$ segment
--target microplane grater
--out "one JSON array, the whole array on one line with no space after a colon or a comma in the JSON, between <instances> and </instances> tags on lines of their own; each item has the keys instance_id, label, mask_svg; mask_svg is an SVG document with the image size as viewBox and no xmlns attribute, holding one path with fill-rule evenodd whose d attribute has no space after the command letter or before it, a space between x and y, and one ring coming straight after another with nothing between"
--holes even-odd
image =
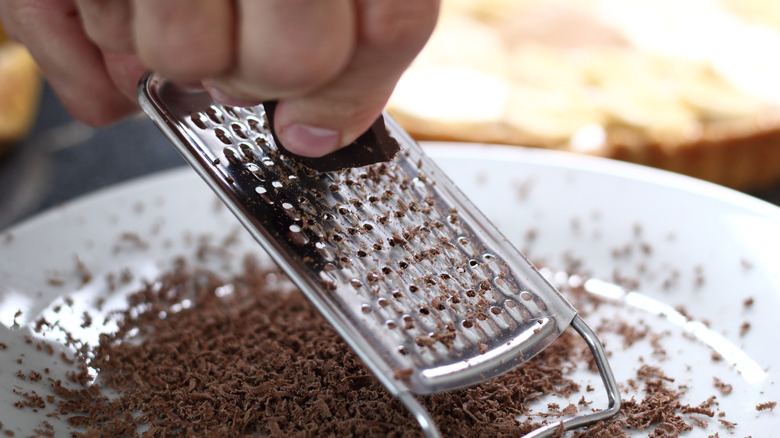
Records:
<instances>
[{"instance_id":1,"label":"microplane grater","mask_svg":"<svg viewBox=\"0 0 780 438\"><path fill-rule=\"evenodd\" d=\"M620 409L620 395L600 341L569 303L544 278L521 253L514 248L390 116L383 114L389 134L401 144L401 150L392 161L332 172L317 172L292 160L277 148L262 105L247 108L217 105L204 90L176 84L154 74L146 74L139 86L140 105L246 228L311 301L392 394L399 399L415 417L427 437L440 437L437 426L416 396L457 389L483 382L515 368L548 346L571 324L589 345L607 391L608 408L550 423L525 436L542 437L611 417Z\"/></svg>"}]
</instances>

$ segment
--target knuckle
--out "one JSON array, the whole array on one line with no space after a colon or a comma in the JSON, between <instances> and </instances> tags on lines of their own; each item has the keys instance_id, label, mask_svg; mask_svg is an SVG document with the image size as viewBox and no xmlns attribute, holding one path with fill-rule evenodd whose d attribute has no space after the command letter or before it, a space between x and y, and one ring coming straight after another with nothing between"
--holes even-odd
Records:
<instances>
[{"instance_id":1,"label":"knuckle","mask_svg":"<svg viewBox=\"0 0 780 438\"><path fill-rule=\"evenodd\" d=\"M23 41L25 30L35 29L39 21L39 17L47 12L45 2L41 1L31 1L10 0L4 1L0 9L2 13L2 20L3 30L7 36L14 40Z\"/></svg>"},{"instance_id":2,"label":"knuckle","mask_svg":"<svg viewBox=\"0 0 780 438\"><path fill-rule=\"evenodd\" d=\"M257 82L265 85L273 94L277 94L282 97L302 94L314 89L333 77L341 69L341 63L337 62L332 58L325 56L320 53L302 57L285 55L268 61L257 60L249 66L249 74Z\"/></svg>"},{"instance_id":3,"label":"knuckle","mask_svg":"<svg viewBox=\"0 0 780 438\"><path fill-rule=\"evenodd\" d=\"M174 80L198 80L219 75L229 67L231 60L231 53L220 45L210 41L205 41L198 36L185 33L171 32L170 34L155 41L146 41L140 44L138 48L139 56L147 66Z\"/></svg>"},{"instance_id":4,"label":"knuckle","mask_svg":"<svg viewBox=\"0 0 780 438\"><path fill-rule=\"evenodd\" d=\"M239 73L247 84L254 84L264 95L272 95L277 98L297 97L311 92L337 76L342 70L348 61L347 52L338 48L322 45L312 50L299 51L293 50L282 51L274 50L271 54L263 53L263 57L256 53L248 54L238 62L241 66Z\"/></svg>"},{"instance_id":5,"label":"knuckle","mask_svg":"<svg viewBox=\"0 0 780 438\"><path fill-rule=\"evenodd\" d=\"M377 48L405 48L416 49L425 44L435 25L438 12L439 0L365 0L363 22L361 28L361 37L364 43Z\"/></svg>"}]
</instances>

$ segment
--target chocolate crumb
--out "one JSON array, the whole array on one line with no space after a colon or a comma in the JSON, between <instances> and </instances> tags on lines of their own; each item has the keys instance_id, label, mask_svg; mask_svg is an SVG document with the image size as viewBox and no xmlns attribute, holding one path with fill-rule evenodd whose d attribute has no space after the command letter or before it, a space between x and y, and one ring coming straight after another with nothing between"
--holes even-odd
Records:
<instances>
[{"instance_id":1,"label":"chocolate crumb","mask_svg":"<svg viewBox=\"0 0 780 438\"><path fill-rule=\"evenodd\" d=\"M766 402L756 405L756 410L759 411L765 411L767 410L772 411L776 407L777 403L776 401L769 401L771 402Z\"/></svg>"},{"instance_id":2,"label":"chocolate crumb","mask_svg":"<svg viewBox=\"0 0 780 438\"><path fill-rule=\"evenodd\" d=\"M750 330L751 326L750 322L746 321L744 321L740 326L739 337L744 337L747 333Z\"/></svg>"},{"instance_id":3,"label":"chocolate crumb","mask_svg":"<svg viewBox=\"0 0 780 438\"><path fill-rule=\"evenodd\" d=\"M719 379L717 377L713 377L714 385L720 392L721 394L726 395L731 394L733 390L733 389L732 385L724 383Z\"/></svg>"},{"instance_id":4,"label":"chocolate crumb","mask_svg":"<svg viewBox=\"0 0 780 438\"><path fill-rule=\"evenodd\" d=\"M730 430L736 429L737 423L721 419L718 419L719 422L725 427Z\"/></svg>"}]
</instances>

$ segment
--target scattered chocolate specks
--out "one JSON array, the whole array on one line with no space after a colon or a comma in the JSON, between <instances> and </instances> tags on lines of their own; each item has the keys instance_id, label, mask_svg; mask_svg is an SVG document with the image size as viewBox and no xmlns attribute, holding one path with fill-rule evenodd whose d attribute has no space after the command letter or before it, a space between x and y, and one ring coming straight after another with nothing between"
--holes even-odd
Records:
<instances>
[{"instance_id":1,"label":"scattered chocolate specks","mask_svg":"<svg viewBox=\"0 0 780 438\"><path fill-rule=\"evenodd\" d=\"M739 337L744 337L749 331L751 327L751 325L749 321L744 321L740 326Z\"/></svg>"},{"instance_id":2,"label":"scattered chocolate specks","mask_svg":"<svg viewBox=\"0 0 780 438\"><path fill-rule=\"evenodd\" d=\"M713 377L713 381L715 388L717 388L721 394L726 395L731 394L733 390L733 388L731 384L726 384L716 377Z\"/></svg>"},{"instance_id":3,"label":"scattered chocolate specks","mask_svg":"<svg viewBox=\"0 0 780 438\"><path fill-rule=\"evenodd\" d=\"M55 414L86 431L77 433L76 437L133 435L142 424L159 434L177 433L230 436L256 434L275 436L297 435L315 431L319 435L352 436L417 436L418 425L362 364L318 313L286 279L281 272L264 270L249 262L244 273L228 278L181 264L130 297L118 332L102 336L98 347L80 350L75 362L80 371L68 375L68 380L82 388L66 389L62 383L45 379L41 373L19 373L18 377L52 386L55 396L42 397L34 393L19 394L19 409L38 409L49 404L56 407ZM559 417L573 415L592 404L583 394L578 403L531 407L544 393L566 398L581 390L566 374L584 361L592 362L589 351L580 338L566 330L556 342L516 370L472 388L420 398L446 436L518 436ZM673 388L674 381L658 368L643 364L630 384L645 393L641 399L626 399L618 418L573 432L576 437L621 437L631 430L645 431L651 436L674 436L697 427L707 428L707 419L715 417L715 396L699 405L683 404L684 387ZM654 335L645 325L614 324L603 327L623 336L625 346ZM420 337L422 343L449 342L449 337ZM92 384L89 368L99 371L101 386ZM409 370L395 370L396 379L410 378ZM193 306L172 311L184 299L193 301ZM110 387L119 394L114 400L101 389ZM229 284L234 292L226 296L217 292ZM38 430L49 431L42 422ZM587 384L587 393L596 390Z\"/></svg>"}]
</instances>

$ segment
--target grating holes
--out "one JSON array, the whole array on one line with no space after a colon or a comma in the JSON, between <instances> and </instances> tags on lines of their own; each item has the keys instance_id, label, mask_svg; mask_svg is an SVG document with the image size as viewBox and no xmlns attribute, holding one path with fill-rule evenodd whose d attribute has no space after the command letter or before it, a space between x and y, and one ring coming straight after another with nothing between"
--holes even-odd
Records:
<instances>
[{"instance_id":1,"label":"grating holes","mask_svg":"<svg viewBox=\"0 0 780 438\"><path fill-rule=\"evenodd\" d=\"M262 134L264 133L261 128L262 124L260 120L256 117L252 116L248 116L246 119L246 122L250 129L258 133Z\"/></svg>"},{"instance_id":2,"label":"grating holes","mask_svg":"<svg viewBox=\"0 0 780 438\"><path fill-rule=\"evenodd\" d=\"M275 202L269 195L266 189L262 186L258 186L255 188L255 192L258 193L265 202L270 205L274 204Z\"/></svg>"},{"instance_id":3,"label":"grating holes","mask_svg":"<svg viewBox=\"0 0 780 438\"><path fill-rule=\"evenodd\" d=\"M261 180L263 180L262 175L261 168L255 164L253 163L247 163L245 166L248 171L252 173L255 177Z\"/></svg>"},{"instance_id":4,"label":"grating holes","mask_svg":"<svg viewBox=\"0 0 780 438\"><path fill-rule=\"evenodd\" d=\"M250 161L254 161L257 157L255 149L251 144L245 142L239 143L239 148L245 160Z\"/></svg>"},{"instance_id":5,"label":"grating holes","mask_svg":"<svg viewBox=\"0 0 780 438\"><path fill-rule=\"evenodd\" d=\"M279 181L273 181L272 184L273 187L279 189L283 187L283 184Z\"/></svg>"},{"instance_id":6,"label":"grating holes","mask_svg":"<svg viewBox=\"0 0 780 438\"><path fill-rule=\"evenodd\" d=\"M205 116L201 113L196 112L192 112L190 115L191 120L194 125L201 129L207 129L207 126L208 127L206 123Z\"/></svg>"},{"instance_id":7,"label":"grating holes","mask_svg":"<svg viewBox=\"0 0 780 438\"><path fill-rule=\"evenodd\" d=\"M465 246L469 245L469 240L462 236L459 236L457 240L460 245Z\"/></svg>"},{"instance_id":8,"label":"grating holes","mask_svg":"<svg viewBox=\"0 0 780 438\"><path fill-rule=\"evenodd\" d=\"M469 289L465 291L466 296L471 297L471 298L476 297L476 294L474 290L473 289Z\"/></svg>"},{"instance_id":9,"label":"grating holes","mask_svg":"<svg viewBox=\"0 0 780 438\"><path fill-rule=\"evenodd\" d=\"M527 291L522 291L520 294L520 298L526 301L529 301L533 299L533 297L531 293Z\"/></svg>"},{"instance_id":10,"label":"grating holes","mask_svg":"<svg viewBox=\"0 0 780 438\"><path fill-rule=\"evenodd\" d=\"M468 262L469 265L473 268L473 267L477 267L479 264L476 260L472 259L471 258Z\"/></svg>"},{"instance_id":11,"label":"grating holes","mask_svg":"<svg viewBox=\"0 0 780 438\"><path fill-rule=\"evenodd\" d=\"M238 110L234 107L230 106L224 106L223 104L223 109L226 114L232 118L236 119L240 118L240 114Z\"/></svg>"},{"instance_id":12,"label":"grating holes","mask_svg":"<svg viewBox=\"0 0 780 438\"><path fill-rule=\"evenodd\" d=\"M401 346L402 347L398 347L398 352L402 355L408 355L409 353L409 352L405 347Z\"/></svg>"},{"instance_id":13,"label":"grating holes","mask_svg":"<svg viewBox=\"0 0 780 438\"><path fill-rule=\"evenodd\" d=\"M496 260L496 257L493 255L489 253L487 253L483 255L484 260L488 262L492 262Z\"/></svg>"},{"instance_id":14,"label":"grating holes","mask_svg":"<svg viewBox=\"0 0 780 438\"><path fill-rule=\"evenodd\" d=\"M366 279L367 282L371 284L374 284L378 282L379 280L380 279L378 274L372 272L372 273L367 274Z\"/></svg>"},{"instance_id":15,"label":"grating holes","mask_svg":"<svg viewBox=\"0 0 780 438\"><path fill-rule=\"evenodd\" d=\"M385 322L388 329L396 329L398 326L396 322L392 320L389 320Z\"/></svg>"},{"instance_id":16,"label":"grating holes","mask_svg":"<svg viewBox=\"0 0 780 438\"><path fill-rule=\"evenodd\" d=\"M263 137L257 137L255 140L255 144L259 147L266 152L270 150L270 145L267 139Z\"/></svg>"},{"instance_id":17,"label":"grating holes","mask_svg":"<svg viewBox=\"0 0 780 438\"><path fill-rule=\"evenodd\" d=\"M308 243L308 239L301 231L300 225L293 224L288 227L289 231L288 236L291 242L297 245L304 245Z\"/></svg>"},{"instance_id":18,"label":"grating holes","mask_svg":"<svg viewBox=\"0 0 780 438\"><path fill-rule=\"evenodd\" d=\"M316 249L320 254L325 261L332 261L336 259L332 251L322 242L318 242L314 244ZM335 266L330 263L326 264L324 269L329 269L327 268L335 269Z\"/></svg>"},{"instance_id":19,"label":"grating holes","mask_svg":"<svg viewBox=\"0 0 780 438\"><path fill-rule=\"evenodd\" d=\"M243 139L248 139L248 136L246 132L246 127L242 124L238 122L233 122L230 126L235 135Z\"/></svg>"},{"instance_id":20,"label":"grating holes","mask_svg":"<svg viewBox=\"0 0 780 438\"><path fill-rule=\"evenodd\" d=\"M296 210L294 210L294 206L291 203L287 202L283 202L285 203L282 203L282 207L285 211L285 212L291 219L295 221L299 221L301 220L300 216Z\"/></svg>"},{"instance_id":21,"label":"grating holes","mask_svg":"<svg viewBox=\"0 0 780 438\"><path fill-rule=\"evenodd\" d=\"M215 127L214 131L218 139L223 143L229 145L233 143L233 141L229 132L225 129L221 127Z\"/></svg>"},{"instance_id":22,"label":"grating holes","mask_svg":"<svg viewBox=\"0 0 780 438\"><path fill-rule=\"evenodd\" d=\"M419 309L419 313L423 315L430 315L430 310L424 307L423 307Z\"/></svg>"},{"instance_id":23,"label":"grating holes","mask_svg":"<svg viewBox=\"0 0 780 438\"><path fill-rule=\"evenodd\" d=\"M224 123L224 116L221 110L212 104L206 111L207 116L215 123L221 124Z\"/></svg>"},{"instance_id":24,"label":"grating holes","mask_svg":"<svg viewBox=\"0 0 780 438\"><path fill-rule=\"evenodd\" d=\"M409 286L409 290L411 293L415 293L419 291L419 287L416 285L411 285Z\"/></svg>"},{"instance_id":25,"label":"grating holes","mask_svg":"<svg viewBox=\"0 0 780 438\"><path fill-rule=\"evenodd\" d=\"M381 307L385 307L389 305L391 303L385 298L379 298L377 301L377 302Z\"/></svg>"},{"instance_id":26,"label":"grating holes","mask_svg":"<svg viewBox=\"0 0 780 438\"><path fill-rule=\"evenodd\" d=\"M362 313L366 314L371 313L373 309L369 305L365 304L364 303L361 307L361 309Z\"/></svg>"},{"instance_id":27,"label":"grating holes","mask_svg":"<svg viewBox=\"0 0 780 438\"><path fill-rule=\"evenodd\" d=\"M503 278L497 277L494 280L494 282L497 286L501 288L505 288L507 287L507 283L506 282Z\"/></svg>"},{"instance_id":28,"label":"grating holes","mask_svg":"<svg viewBox=\"0 0 780 438\"><path fill-rule=\"evenodd\" d=\"M498 307L493 306L493 307L490 308L491 313L495 314L493 315L498 315L502 313L504 311Z\"/></svg>"},{"instance_id":29,"label":"grating holes","mask_svg":"<svg viewBox=\"0 0 780 438\"><path fill-rule=\"evenodd\" d=\"M467 319L462 321L462 326L467 329L469 329L473 327L473 323L471 322L472 321Z\"/></svg>"},{"instance_id":30,"label":"grating holes","mask_svg":"<svg viewBox=\"0 0 780 438\"><path fill-rule=\"evenodd\" d=\"M238 152L234 149L230 147L223 148L223 153L225 157L229 164L234 165L240 165L242 162L238 155Z\"/></svg>"}]
</instances>

